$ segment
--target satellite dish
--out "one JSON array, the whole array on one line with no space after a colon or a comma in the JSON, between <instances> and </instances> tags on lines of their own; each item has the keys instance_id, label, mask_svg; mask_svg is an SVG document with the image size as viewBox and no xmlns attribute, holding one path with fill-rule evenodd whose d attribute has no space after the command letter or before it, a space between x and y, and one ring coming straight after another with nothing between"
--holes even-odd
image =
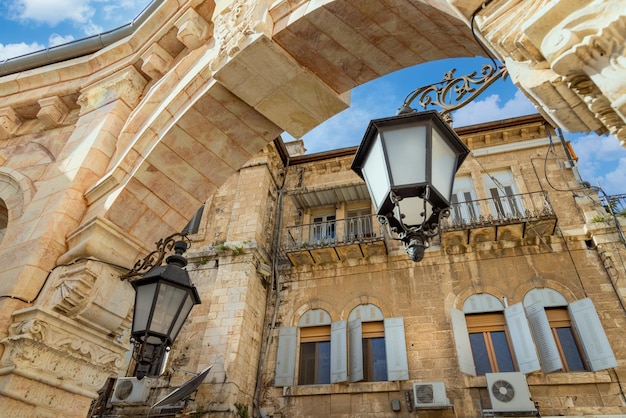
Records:
<instances>
[{"instance_id":1,"label":"satellite dish","mask_svg":"<svg viewBox=\"0 0 626 418\"><path fill-rule=\"evenodd\" d=\"M194 392L204 380L211 369L214 365L210 365L197 375L189 380L153 405L152 405L150 409L161 406L168 405L175 403L184 399Z\"/></svg>"}]
</instances>

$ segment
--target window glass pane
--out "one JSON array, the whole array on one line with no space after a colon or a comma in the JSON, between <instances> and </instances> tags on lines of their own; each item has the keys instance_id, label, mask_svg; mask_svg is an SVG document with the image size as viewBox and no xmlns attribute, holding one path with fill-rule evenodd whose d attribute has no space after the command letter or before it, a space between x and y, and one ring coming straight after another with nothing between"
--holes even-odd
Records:
<instances>
[{"instance_id":1,"label":"window glass pane","mask_svg":"<svg viewBox=\"0 0 626 418\"><path fill-rule=\"evenodd\" d=\"M317 344L317 355L318 359L317 372L317 377L316 384L330 384L330 359L331 345L329 341L315 343Z\"/></svg>"},{"instance_id":2,"label":"window glass pane","mask_svg":"<svg viewBox=\"0 0 626 418\"><path fill-rule=\"evenodd\" d=\"M492 372L492 369L489 360L487 349L485 342L484 337L482 333L470 333L469 336L477 375L483 375Z\"/></svg>"},{"instance_id":3,"label":"window glass pane","mask_svg":"<svg viewBox=\"0 0 626 418\"><path fill-rule=\"evenodd\" d=\"M490 333L491 338L494 349L496 355L496 359L498 366L499 372L511 372L515 371L512 357L506 336L505 331L495 331Z\"/></svg>"},{"instance_id":4,"label":"window glass pane","mask_svg":"<svg viewBox=\"0 0 626 418\"><path fill-rule=\"evenodd\" d=\"M387 381L388 378L385 340L383 336L378 338L364 338L363 343L364 381Z\"/></svg>"},{"instance_id":5,"label":"window glass pane","mask_svg":"<svg viewBox=\"0 0 626 418\"><path fill-rule=\"evenodd\" d=\"M330 384L330 341L324 341L322 342L309 342L300 344L300 356L298 385L322 384Z\"/></svg>"},{"instance_id":6,"label":"window glass pane","mask_svg":"<svg viewBox=\"0 0 626 418\"><path fill-rule=\"evenodd\" d=\"M310 343L302 343L300 346L300 354L299 375L298 384L300 385L315 384L315 357L316 345L315 341Z\"/></svg>"},{"instance_id":7,"label":"window glass pane","mask_svg":"<svg viewBox=\"0 0 626 418\"><path fill-rule=\"evenodd\" d=\"M585 367L576 343L571 327L563 327L561 328L556 328L556 332L558 336L561 347L562 348L569 371L584 371Z\"/></svg>"},{"instance_id":8,"label":"window glass pane","mask_svg":"<svg viewBox=\"0 0 626 418\"><path fill-rule=\"evenodd\" d=\"M372 356L371 354L373 368L372 366L373 373L372 381L387 381L387 365L385 343L385 338L374 338L370 340L371 344L371 348Z\"/></svg>"}]
</instances>

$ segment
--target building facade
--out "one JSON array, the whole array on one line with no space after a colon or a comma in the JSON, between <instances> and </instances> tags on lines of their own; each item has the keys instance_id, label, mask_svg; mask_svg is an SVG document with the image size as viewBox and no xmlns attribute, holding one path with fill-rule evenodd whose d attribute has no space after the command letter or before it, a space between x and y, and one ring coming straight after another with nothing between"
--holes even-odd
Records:
<instances>
[{"instance_id":1,"label":"building facade","mask_svg":"<svg viewBox=\"0 0 626 418\"><path fill-rule=\"evenodd\" d=\"M132 285L118 279L161 238L182 230L203 203L219 198L220 187L235 178L267 191L264 200L280 208L286 191L254 182L283 185L280 169L276 168L247 177L240 169L285 130L297 138L348 106L350 89L394 71L437 59L492 55L504 62L512 79L552 125L571 131L610 133L624 141L624 12L623 1L545 1L528 3L516 0L478 0L336 1L154 0L142 15L128 25L105 34L0 62L0 257L0 393L3 415L23 417L85 416L109 378L125 372L133 298ZM295 235L290 243L267 236L269 230L284 230L275 223L283 221L293 234L306 232L299 225L317 225L305 235L307 245L316 245L315 252L289 250L284 255L293 268L306 270L309 257L318 264L340 259L339 251L376 257L397 253L380 237L359 248L337 244L344 231L369 234L362 224L347 226L338 221L367 215L365 205L346 204L342 212L313 204L317 196L296 195L283 200L304 199L296 209L302 218L284 219L260 204L255 212L247 196L234 201L259 222L235 224L226 211L206 245L216 247L193 261L213 273L218 284L228 260L220 260L217 271L209 261L212 251L255 257L251 264L232 263L234 281L225 280L220 301L229 307L236 292L257 296L240 302L255 306L253 313L243 308L219 319L229 335L215 335L202 323L197 331L220 341L245 332L259 337L245 349L259 355L245 358L267 382L252 391L258 405L281 411L282 405L264 401L273 384L272 361L279 337L258 329L248 330L238 315L272 311L267 288L251 280L279 270L273 250L305 240ZM473 200L500 196L499 211L516 206L506 196L526 191L514 181L518 174L490 167L497 182L474 174L460 180L458 218L471 217L479 209L463 204ZM235 377L223 402L225 412L236 402L250 406L237 387L249 392L251 380L214 359L224 355L231 364L242 358L216 349L190 342L189 352L208 354L206 365L215 363L211 382ZM299 319L309 310L324 309L322 328L360 315L354 302L345 301L341 313L321 305L305 311L277 312L275 322L293 334L300 345ZM364 335L385 335L385 318L409 321L410 314L373 301L366 303L378 325L362 325ZM446 237L459 254L491 245L470 234L465 245L461 224L457 222ZM570 304L586 297L575 289L554 289ZM414 353L407 347L409 378L416 378ZM518 302L521 296L493 290L492 296ZM277 152L265 166L280 167L285 153ZM464 312L464 298L446 304L446 308ZM604 252L603 264L618 270L620 263ZM364 202L363 188L346 187L340 193L356 194ZM287 397L291 389L284 389L284 405L306 398ZM576 225L595 231L602 227L584 222ZM234 339L229 350L235 353L242 343ZM184 381L184 376L172 376L171 386ZM323 246L337 243L336 256ZM293 379L299 379L301 368L294 366ZM569 217L558 221L564 231ZM327 169L341 171L335 162ZM331 181L343 181L338 173Z\"/></svg>"},{"instance_id":2,"label":"building facade","mask_svg":"<svg viewBox=\"0 0 626 418\"><path fill-rule=\"evenodd\" d=\"M182 371L213 367L187 408L214 416L241 416L292 417L382 417L593 416L621 416L626 414L626 400L623 395L625 303L623 286L626 249L621 230L626 219L620 215L611 217L597 191L580 181L572 148L538 115L461 128L457 132L473 151L456 175L450 217L444 222L442 232L419 264L411 261L400 244L392 240L372 212L372 204L364 184L350 169L355 148L298 156L299 143L286 144L295 154L288 156L277 141L247 163L206 204L189 252L191 275L204 301L194 309L170 354L164 373L140 401L127 402L115 395L116 383L101 398L113 400L113 409L99 408L112 416L140 414L190 377ZM180 414L183 402L158 409L158 413Z\"/></svg>"}]
</instances>

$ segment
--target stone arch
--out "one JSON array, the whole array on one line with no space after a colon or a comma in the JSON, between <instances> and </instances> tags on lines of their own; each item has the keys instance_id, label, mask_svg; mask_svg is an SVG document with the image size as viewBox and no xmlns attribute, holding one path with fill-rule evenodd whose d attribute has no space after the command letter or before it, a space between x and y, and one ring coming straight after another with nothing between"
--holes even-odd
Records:
<instances>
[{"instance_id":1,"label":"stone arch","mask_svg":"<svg viewBox=\"0 0 626 418\"><path fill-rule=\"evenodd\" d=\"M482 51L475 42L469 29L447 2L407 1L390 10L384 1L335 0L321 4L311 1L291 2L285 1L273 3L269 11L264 3L237 1L230 6L216 10L213 16L214 38L196 46L147 91L120 133L121 144L127 144L108 173L86 196L90 206L86 219L103 216L139 241L148 243L182 229L198 208L232 174L255 153L285 130L298 137L345 108L349 91L357 86L400 69L440 59L481 55ZM230 34L223 35L226 23ZM433 44L434 33L441 34Z\"/></svg>"}]
</instances>

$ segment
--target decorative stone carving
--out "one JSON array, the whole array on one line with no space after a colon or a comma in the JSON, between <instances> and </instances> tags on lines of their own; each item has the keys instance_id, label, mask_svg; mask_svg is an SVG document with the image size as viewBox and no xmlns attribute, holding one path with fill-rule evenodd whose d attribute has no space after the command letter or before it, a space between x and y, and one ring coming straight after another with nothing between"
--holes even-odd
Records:
<instances>
[{"instance_id":1,"label":"decorative stone carving","mask_svg":"<svg viewBox=\"0 0 626 418\"><path fill-rule=\"evenodd\" d=\"M178 29L177 38L186 46L191 50L196 49L202 45L205 44L210 35L210 24L205 21L194 9L190 8L179 18L175 25Z\"/></svg>"},{"instance_id":2,"label":"decorative stone carving","mask_svg":"<svg viewBox=\"0 0 626 418\"><path fill-rule=\"evenodd\" d=\"M14 322L9 329L9 335L0 342L6 347L0 362L0 376L3 370L10 370L11 374L0 377L0 394L28 404L42 405L61 412L70 406L72 402L76 402L75 410L79 411L84 408L85 398L91 399L97 397L97 391L102 387L109 376L117 375L124 364L124 353L131 347L88 327L82 327L75 322L63 316L41 308L29 308L13 313ZM29 381L17 386L5 384L2 380L14 378L18 376ZM67 403L52 400L64 394L67 396ZM60 392L56 396L44 397L51 392ZM77 416L63 413L64 416ZM45 398L38 399L39 395Z\"/></svg>"},{"instance_id":3,"label":"decorative stone carving","mask_svg":"<svg viewBox=\"0 0 626 418\"><path fill-rule=\"evenodd\" d=\"M45 98L39 100L40 109L36 117L42 122L47 129L51 129L61 125L63 121L69 112L69 108L65 104L60 97L56 96Z\"/></svg>"},{"instance_id":4,"label":"decorative stone carving","mask_svg":"<svg viewBox=\"0 0 626 418\"><path fill-rule=\"evenodd\" d=\"M226 8L214 19L215 27L215 32L214 36L219 47L217 63L221 62L227 57L231 57L239 51L248 37L254 34L252 18L252 9L249 1L243 0L235 0L230 6ZM212 69L217 68L217 64L213 63Z\"/></svg>"},{"instance_id":5,"label":"decorative stone carving","mask_svg":"<svg viewBox=\"0 0 626 418\"><path fill-rule=\"evenodd\" d=\"M128 317L133 305L134 294L128 282L119 280L123 271L101 262L94 260L87 260L57 269L51 274L49 286L41 303L45 307L62 314L92 328L104 331L112 337L119 338L130 324Z\"/></svg>"},{"instance_id":6,"label":"decorative stone carving","mask_svg":"<svg viewBox=\"0 0 626 418\"><path fill-rule=\"evenodd\" d=\"M468 2L457 0L449 0L469 21L473 19L475 29L480 32L499 56L504 57L512 80L537 104L540 111L554 123L568 131L591 131L615 134L623 146L626 142L626 12L622 1L611 0L567 1L537 0L521 7L518 0L505 0L493 2L482 8L480 2Z\"/></svg>"},{"instance_id":7,"label":"decorative stone carving","mask_svg":"<svg viewBox=\"0 0 626 418\"><path fill-rule=\"evenodd\" d=\"M117 72L83 89L77 102L81 108L81 115L103 106L116 100L121 99L132 108L137 105L147 83L145 79L132 65L125 69Z\"/></svg>"},{"instance_id":8,"label":"decorative stone carving","mask_svg":"<svg viewBox=\"0 0 626 418\"><path fill-rule=\"evenodd\" d=\"M22 123L21 119L14 109L10 107L0 108L0 139L6 139L14 135L21 124Z\"/></svg>"}]
</instances>

